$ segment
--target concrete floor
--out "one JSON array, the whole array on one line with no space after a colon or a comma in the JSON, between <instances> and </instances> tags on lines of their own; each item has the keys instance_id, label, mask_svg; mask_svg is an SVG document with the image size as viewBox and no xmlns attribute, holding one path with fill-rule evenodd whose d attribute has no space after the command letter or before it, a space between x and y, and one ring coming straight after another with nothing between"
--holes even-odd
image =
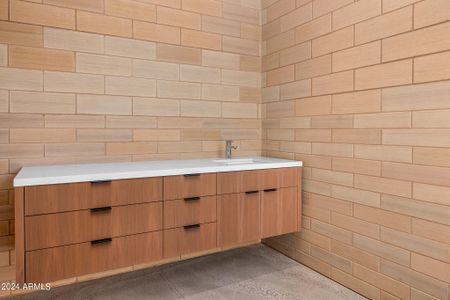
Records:
<instances>
[{"instance_id":1,"label":"concrete floor","mask_svg":"<svg viewBox=\"0 0 450 300\"><path fill-rule=\"evenodd\" d=\"M42 292L19 296L13 299L160 299L246 299L303 299L313 300L338 299L353 300L365 298L266 246L256 245L167 265L77 284L53 289L47 292Z\"/></svg>"}]
</instances>

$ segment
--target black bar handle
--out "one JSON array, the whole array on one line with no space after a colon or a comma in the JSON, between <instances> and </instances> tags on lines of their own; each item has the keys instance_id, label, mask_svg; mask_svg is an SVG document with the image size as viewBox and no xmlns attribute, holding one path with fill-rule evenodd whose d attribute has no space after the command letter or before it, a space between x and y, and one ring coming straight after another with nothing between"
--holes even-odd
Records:
<instances>
[{"instance_id":1,"label":"black bar handle","mask_svg":"<svg viewBox=\"0 0 450 300\"><path fill-rule=\"evenodd\" d=\"M246 191L245 194L254 194L260 192L258 190L255 190L251 191Z\"/></svg>"},{"instance_id":2,"label":"black bar handle","mask_svg":"<svg viewBox=\"0 0 450 300\"><path fill-rule=\"evenodd\" d=\"M191 177L200 176L200 173L194 173L190 174L184 174L184 177Z\"/></svg>"},{"instance_id":3,"label":"black bar handle","mask_svg":"<svg viewBox=\"0 0 450 300\"><path fill-rule=\"evenodd\" d=\"M90 209L91 213L102 212L111 211L112 209L112 207L110 206L106 206L104 207L100 207L92 208Z\"/></svg>"},{"instance_id":4,"label":"black bar handle","mask_svg":"<svg viewBox=\"0 0 450 300\"><path fill-rule=\"evenodd\" d=\"M195 228L199 228L200 226L200 224L193 224L189 225L185 225L184 228L186 230Z\"/></svg>"},{"instance_id":5,"label":"black bar handle","mask_svg":"<svg viewBox=\"0 0 450 300\"><path fill-rule=\"evenodd\" d=\"M264 189L264 192L272 192L277 191L277 188L273 188L269 189Z\"/></svg>"},{"instance_id":6,"label":"black bar handle","mask_svg":"<svg viewBox=\"0 0 450 300\"><path fill-rule=\"evenodd\" d=\"M196 196L194 197L188 197L184 198L184 201L195 201L200 200L200 197Z\"/></svg>"},{"instance_id":7,"label":"black bar handle","mask_svg":"<svg viewBox=\"0 0 450 300\"><path fill-rule=\"evenodd\" d=\"M112 238L103 238L105 239L100 239L91 241L91 245L95 245L100 244L108 243L112 242Z\"/></svg>"},{"instance_id":8,"label":"black bar handle","mask_svg":"<svg viewBox=\"0 0 450 300\"><path fill-rule=\"evenodd\" d=\"M94 184L103 184L110 183L113 181L111 180L99 180L95 181L92 181L89 183Z\"/></svg>"}]
</instances>

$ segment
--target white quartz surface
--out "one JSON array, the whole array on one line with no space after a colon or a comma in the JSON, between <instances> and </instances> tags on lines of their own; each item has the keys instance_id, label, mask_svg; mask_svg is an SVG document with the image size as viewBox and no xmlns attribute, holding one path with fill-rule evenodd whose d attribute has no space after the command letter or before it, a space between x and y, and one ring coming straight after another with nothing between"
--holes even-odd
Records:
<instances>
[{"instance_id":1,"label":"white quartz surface","mask_svg":"<svg viewBox=\"0 0 450 300\"><path fill-rule=\"evenodd\" d=\"M222 172L290 167L301 167L303 162L283 159L264 157L247 157L243 158L234 158L231 162L222 158L210 159L174 160L142 161L119 163L79 164L63 165L41 166L23 167L14 179L14 187L39 185L108 180L152 177L177 175L197 173L207 173Z\"/></svg>"}]
</instances>

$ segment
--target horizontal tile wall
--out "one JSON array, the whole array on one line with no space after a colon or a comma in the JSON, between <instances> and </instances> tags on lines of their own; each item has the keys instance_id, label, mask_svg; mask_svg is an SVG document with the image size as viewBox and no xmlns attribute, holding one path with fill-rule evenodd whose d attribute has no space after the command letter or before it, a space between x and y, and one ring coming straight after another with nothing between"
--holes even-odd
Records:
<instances>
[{"instance_id":1,"label":"horizontal tile wall","mask_svg":"<svg viewBox=\"0 0 450 300\"><path fill-rule=\"evenodd\" d=\"M263 152L267 155L304 160L304 232L270 240L270 245L312 268L371 299L449 299L450 263L450 1L446 0L332 0L263 0L263 87Z\"/></svg>"},{"instance_id":2,"label":"horizontal tile wall","mask_svg":"<svg viewBox=\"0 0 450 300\"><path fill-rule=\"evenodd\" d=\"M260 101L261 45L260 0L78 0L37 0L30 1L0 0L0 282L14 278L13 223L13 210L12 178L23 165L92 162L115 162L136 160L211 157L223 156L224 139L235 140L238 155L260 155Z\"/></svg>"}]
</instances>

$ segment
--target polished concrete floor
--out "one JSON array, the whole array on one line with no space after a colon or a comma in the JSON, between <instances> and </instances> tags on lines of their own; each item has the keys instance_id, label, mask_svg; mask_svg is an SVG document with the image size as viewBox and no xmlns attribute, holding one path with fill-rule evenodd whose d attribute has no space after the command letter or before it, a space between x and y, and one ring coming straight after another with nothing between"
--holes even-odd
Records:
<instances>
[{"instance_id":1,"label":"polished concrete floor","mask_svg":"<svg viewBox=\"0 0 450 300\"><path fill-rule=\"evenodd\" d=\"M363 297L306 267L263 245L256 245L244 248L237 249L167 265L77 284L53 289L48 292L42 292L19 296L13 299L161 299L246 299L297 299L320 300L331 299L335 300L342 299L349 300L364 299Z\"/></svg>"}]
</instances>

